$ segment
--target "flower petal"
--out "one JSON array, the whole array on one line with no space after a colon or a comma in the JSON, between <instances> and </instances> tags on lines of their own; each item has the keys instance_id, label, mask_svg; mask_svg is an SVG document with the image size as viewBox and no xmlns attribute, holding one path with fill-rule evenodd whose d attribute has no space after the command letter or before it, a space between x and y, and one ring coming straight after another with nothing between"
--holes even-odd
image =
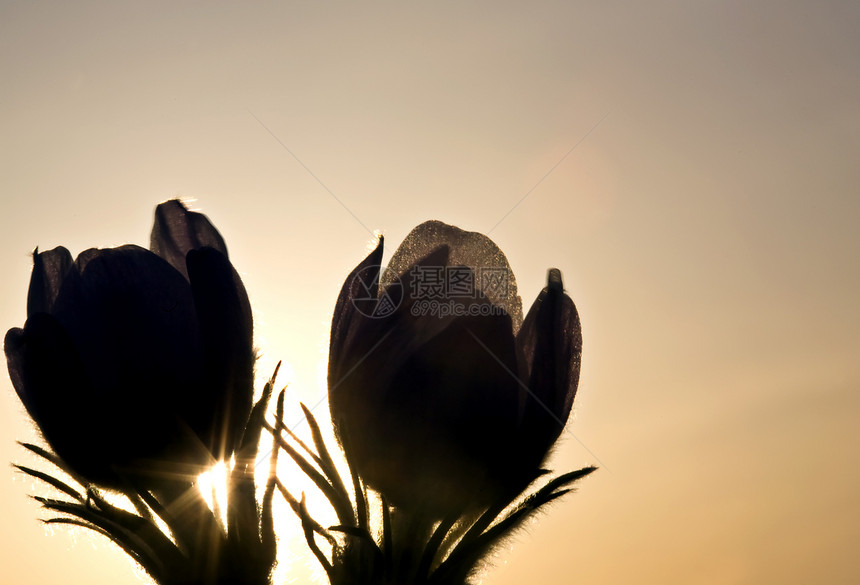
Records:
<instances>
[{"instance_id":1,"label":"flower petal","mask_svg":"<svg viewBox=\"0 0 860 585\"><path fill-rule=\"evenodd\" d=\"M517 336L517 346L525 360L530 393L527 397L521 425L522 447L531 453L525 459L541 460L560 434L569 416L576 392L579 378L582 344L580 322L574 302L564 293L560 270L550 268L547 286L541 292L529 311Z\"/></svg>"},{"instance_id":2,"label":"flower petal","mask_svg":"<svg viewBox=\"0 0 860 585\"><path fill-rule=\"evenodd\" d=\"M187 281L163 259L140 247L128 245L113 249L89 250L79 256L75 268L66 277L52 312L75 343L92 384L92 391L97 399L126 400L115 395L119 390L136 400L173 401L184 393L187 386L199 383L202 369L202 358L197 321L190 287Z\"/></svg>"},{"instance_id":3,"label":"flower petal","mask_svg":"<svg viewBox=\"0 0 860 585\"><path fill-rule=\"evenodd\" d=\"M513 272L504 254L494 242L484 234L466 231L439 221L433 220L420 224L411 231L394 253L387 267L402 279L407 271L432 252L442 246L447 246L449 252L445 266L469 266L475 275L475 289L495 305L503 308L511 317L515 331L519 329L522 319L522 303L517 291L517 287Z\"/></svg>"},{"instance_id":4,"label":"flower petal","mask_svg":"<svg viewBox=\"0 0 860 585\"><path fill-rule=\"evenodd\" d=\"M331 335L328 377L329 393L329 404L336 431L341 418L355 420L354 410L362 410L362 404L376 403L384 399L379 395L388 385L398 368L416 349L448 326L452 320L428 319L419 320L411 315L411 300L407 295L393 313L377 319L371 312L362 310L364 299L377 299L381 267L382 245L381 241L376 249L349 274L337 301ZM436 264L447 262L447 248L442 247L423 260ZM410 282L408 273L404 284L407 291ZM389 289L396 284L389 282Z\"/></svg>"},{"instance_id":5,"label":"flower petal","mask_svg":"<svg viewBox=\"0 0 860 585\"><path fill-rule=\"evenodd\" d=\"M73 260L68 250L62 246L40 253L37 248L32 256L34 264L29 285L27 304L27 313L28 317L38 312L50 312L65 277L73 265Z\"/></svg>"},{"instance_id":6,"label":"flower petal","mask_svg":"<svg viewBox=\"0 0 860 585\"><path fill-rule=\"evenodd\" d=\"M348 368L343 361L349 357L343 350L353 345L359 325L365 322L366 318L357 308L356 303L377 299L378 295L384 240L381 236L374 250L350 272L345 281L336 301L331 328L328 376L330 388L336 385Z\"/></svg>"},{"instance_id":7,"label":"flower petal","mask_svg":"<svg viewBox=\"0 0 860 585\"><path fill-rule=\"evenodd\" d=\"M510 318L504 314L497 316L458 317L412 352L397 368L378 403L385 407L373 415L377 427L370 431L378 475L374 479L395 504L406 503L444 513L451 509L464 509L488 503L497 489L506 484L508 448L517 422L519 383L515 373L516 361ZM381 353L389 356L396 351L396 345L408 343L408 339L396 339L392 335L389 350Z\"/></svg>"},{"instance_id":8,"label":"flower petal","mask_svg":"<svg viewBox=\"0 0 860 585\"><path fill-rule=\"evenodd\" d=\"M189 410L184 413L187 421L209 447L216 459L228 457L235 447L250 413L253 394L254 353L253 346L253 323L249 299L239 276L225 256L213 248L205 248L189 251L187 258L188 271L198 322L204 357L205 382L200 388L201 396L189 396ZM200 407L208 404L212 410Z\"/></svg>"},{"instance_id":9,"label":"flower petal","mask_svg":"<svg viewBox=\"0 0 860 585\"><path fill-rule=\"evenodd\" d=\"M181 201L175 199L159 204L156 209L150 247L151 251L165 259L187 278L186 255L191 250L206 246L214 248L227 256L227 248L221 235L205 215L187 210Z\"/></svg>"},{"instance_id":10,"label":"flower petal","mask_svg":"<svg viewBox=\"0 0 860 585\"><path fill-rule=\"evenodd\" d=\"M31 316L23 329L10 329L5 338L5 350L10 377L21 401L55 452L77 470L93 480L106 480L110 475L101 456L100 444L93 418L93 411L87 403L88 380L77 351L71 339L56 319L47 313L38 312Z\"/></svg>"}]
</instances>

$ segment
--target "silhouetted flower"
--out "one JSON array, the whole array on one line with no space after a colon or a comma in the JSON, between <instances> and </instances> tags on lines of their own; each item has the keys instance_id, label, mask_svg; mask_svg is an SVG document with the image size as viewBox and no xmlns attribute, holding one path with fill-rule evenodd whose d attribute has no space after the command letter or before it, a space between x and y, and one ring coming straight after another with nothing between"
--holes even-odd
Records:
<instances>
[{"instance_id":1,"label":"silhouetted flower","mask_svg":"<svg viewBox=\"0 0 860 585\"><path fill-rule=\"evenodd\" d=\"M550 270L547 284L524 320L513 274L504 255L488 237L431 220L415 228L397 250L384 273L381 269L383 241L348 277L338 298L332 324L328 378L331 415L336 431L349 460L366 482L395 505L439 517L487 506L521 492L539 473L539 468L567 420L577 388L581 349L580 323L573 303L563 290L559 270Z\"/></svg>"},{"instance_id":2,"label":"silhouetted flower","mask_svg":"<svg viewBox=\"0 0 860 585\"><path fill-rule=\"evenodd\" d=\"M34 266L29 287L26 325L6 333L5 348L10 376L19 397L55 452L77 473L92 482L110 486L126 481L158 481L160 475L178 473L187 480L216 459L229 457L240 437L251 408L253 376L252 316L245 288L229 261L222 237L204 215L188 211L175 199L157 206L150 251L134 245L83 251L75 261L64 247L34 254Z\"/></svg>"}]
</instances>

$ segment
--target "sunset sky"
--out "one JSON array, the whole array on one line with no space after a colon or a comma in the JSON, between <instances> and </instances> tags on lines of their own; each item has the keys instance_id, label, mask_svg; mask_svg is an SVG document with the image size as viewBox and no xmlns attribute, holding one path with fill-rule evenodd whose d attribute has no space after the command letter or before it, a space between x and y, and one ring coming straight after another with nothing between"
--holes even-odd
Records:
<instances>
[{"instance_id":1,"label":"sunset sky","mask_svg":"<svg viewBox=\"0 0 860 585\"><path fill-rule=\"evenodd\" d=\"M386 260L412 227L431 218L490 235L510 260L526 310L544 285L548 267L559 267L583 324L583 370L573 418L550 462L558 472L593 464L602 468L501 549L479 579L484 585L851 584L860 582L860 182L860 6L856 1L454 2L394 3L130 2L0 2L0 327L23 326L32 249L108 247L130 242L147 246L156 203L180 196L221 230L253 304L260 379L285 359L288 409L299 420L298 402L320 403L332 308L342 282L379 232L386 236ZM28 495L50 493L7 465L0 475L0 584L138 585L149 582L117 548L98 536L40 524L45 515ZM39 440L4 371L0 384L0 462L36 463L15 442ZM280 583L307 583L313 559L302 549L297 524L283 515ZM315 413L327 418L324 400Z\"/></svg>"}]
</instances>

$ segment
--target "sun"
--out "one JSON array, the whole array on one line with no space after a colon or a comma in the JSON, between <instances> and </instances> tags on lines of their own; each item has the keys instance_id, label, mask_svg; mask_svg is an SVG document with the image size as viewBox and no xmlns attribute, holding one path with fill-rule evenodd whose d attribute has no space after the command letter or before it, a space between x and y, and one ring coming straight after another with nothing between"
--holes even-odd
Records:
<instances>
[{"instance_id":1,"label":"sun","mask_svg":"<svg viewBox=\"0 0 860 585\"><path fill-rule=\"evenodd\" d=\"M273 522L278 542L278 564L275 571L277 582L326 582L325 572L312 556L307 555L308 547L300 519L283 494L276 490L272 507ZM325 527L339 524L337 517L330 503L319 488L297 464L286 450L279 448L277 455L277 479L295 500L304 500L310 516ZM223 526L227 527L227 511L229 503L228 486L235 460L219 462L198 477L197 484L200 493L212 511L218 514ZM335 462L342 477L348 485L350 476L331 427L325 400L321 399L307 407L313 409L327 448ZM283 422L309 449L315 449L312 435L297 396L286 392ZM262 503L270 472L274 442L271 432L264 430L260 440L254 471L257 501ZM278 392L292 380L294 374L290 364L284 363L279 371L277 383L265 419L270 429L276 425L275 407ZM313 463L313 457L285 432L280 435L309 461ZM320 389L325 390L325 364L322 359L318 369ZM318 538L320 549L328 550L324 539Z\"/></svg>"},{"instance_id":2,"label":"sun","mask_svg":"<svg viewBox=\"0 0 860 585\"><path fill-rule=\"evenodd\" d=\"M226 525L227 515L227 483L229 472L232 468L232 462L221 461L197 477L197 485L201 495L211 510L219 512L222 524Z\"/></svg>"}]
</instances>

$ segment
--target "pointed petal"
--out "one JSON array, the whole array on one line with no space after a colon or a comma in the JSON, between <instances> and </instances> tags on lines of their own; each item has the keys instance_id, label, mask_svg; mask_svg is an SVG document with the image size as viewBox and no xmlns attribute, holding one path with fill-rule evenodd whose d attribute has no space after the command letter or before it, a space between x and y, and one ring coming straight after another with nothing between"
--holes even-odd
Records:
<instances>
[{"instance_id":1,"label":"pointed petal","mask_svg":"<svg viewBox=\"0 0 860 585\"><path fill-rule=\"evenodd\" d=\"M64 278L73 265L73 261L71 255L67 249L61 246L41 253L36 249L33 256L34 264L29 286L27 302L27 316L39 312L50 312L58 294Z\"/></svg>"},{"instance_id":2,"label":"pointed petal","mask_svg":"<svg viewBox=\"0 0 860 585\"><path fill-rule=\"evenodd\" d=\"M345 370L342 366L344 357L343 349L351 344L356 332L357 325L366 319L358 308L372 314L372 307L378 297L380 272L384 244L384 240L381 236L376 248L352 270L345 280L335 305L330 334L330 349L328 374L330 386L335 385Z\"/></svg>"},{"instance_id":3,"label":"pointed petal","mask_svg":"<svg viewBox=\"0 0 860 585\"><path fill-rule=\"evenodd\" d=\"M205 382L201 388L203 395L190 401L191 410L185 413L187 420L208 446L216 459L228 458L236 446L250 414L253 392L254 355L253 344L253 322L249 299L239 276L225 256L213 248L205 247L198 250L190 250L186 259L205 359L204 366ZM211 405L214 411L199 408L206 404Z\"/></svg>"},{"instance_id":4,"label":"pointed petal","mask_svg":"<svg viewBox=\"0 0 860 585\"><path fill-rule=\"evenodd\" d=\"M418 347L447 327L451 319L417 319L411 315L408 273L405 281L389 282L386 291L398 287L400 299L398 309L383 317L374 316L373 308L362 303L365 291L378 295L382 249L381 242L376 250L357 266L347 279L337 303L331 335L328 378L330 410L337 429L337 421L342 418L357 419L351 412L364 407L359 404L377 403L382 399L378 393L387 387L400 364ZM446 261L448 249L440 249L425 259L435 265Z\"/></svg>"},{"instance_id":5,"label":"pointed petal","mask_svg":"<svg viewBox=\"0 0 860 585\"><path fill-rule=\"evenodd\" d=\"M227 256L227 248L221 235L205 215L187 210L181 201L174 199L156 206L155 219L151 236L151 251L165 259L187 278L186 255L191 250L206 246L214 248Z\"/></svg>"},{"instance_id":6,"label":"pointed petal","mask_svg":"<svg viewBox=\"0 0 860 585\"><path fill-rule=\"evenodd\" d=\"M575 396L579 378L582 343L580 321L573 301L564 293L560 271L551 268L548 275L548 284L541 292L529 311L517 336L517 345L525 360L531 394L527 396L522 424L523 444L530 446L531 456L541 459L560 433L569 416Z\"/></svg>"}]
</instances>

